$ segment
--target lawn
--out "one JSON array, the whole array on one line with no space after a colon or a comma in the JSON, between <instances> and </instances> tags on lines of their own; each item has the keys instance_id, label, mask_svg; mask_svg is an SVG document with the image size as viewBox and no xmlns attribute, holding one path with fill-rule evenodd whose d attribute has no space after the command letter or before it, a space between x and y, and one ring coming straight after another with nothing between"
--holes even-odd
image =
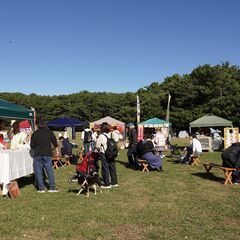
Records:
<instances>
[{"instance_id":1,"label":"lawn","mask_svg":"<svg viewBox=\"0 0 240 240\"><path fill-rule=\"evenodd\" d=\"M76 194L78 189L77 183L68 184L67 180L70 174L74 172L75 166L69 166L55 171L56 185L60 189L60 193L52 193L38 194L33 185L32 176L20 180L21 194L17 199L2 198L0 209L0 239L108 239L169 239L173 240L186 239L199 239L203 240L218 239L237 239L240 235L240 200L239 186L223 186L223 172L215 168L210 178L206 178L205 172L202 166L194 167L177 163L175 158L164 157L164 173L153 172L145 173L127 167L126 151L122 150L117 160L117 168L120 187L112 189L103 189L103 193L95 195L91 192L89 199L82 193L78 198ZM202 157L203 161L220 163L220 152L209 153L205 152Z\"/></svg>"}]
</instances>

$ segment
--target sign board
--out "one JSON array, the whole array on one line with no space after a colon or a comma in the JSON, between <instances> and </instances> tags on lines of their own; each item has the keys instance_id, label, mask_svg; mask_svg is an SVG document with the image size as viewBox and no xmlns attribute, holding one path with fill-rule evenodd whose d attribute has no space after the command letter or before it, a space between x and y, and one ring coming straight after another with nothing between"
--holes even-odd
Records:
<instances>
[{"instance_id":1,"label":"sign board","mask_svg":"<svg viewBox=\"0 0 240 240\"><path fill-rule=\"evenodd\" d=\"M234 143L238 142L239 129L237 128L224 128L224 149L226 149Z\"/></svg>"}]
</instances>

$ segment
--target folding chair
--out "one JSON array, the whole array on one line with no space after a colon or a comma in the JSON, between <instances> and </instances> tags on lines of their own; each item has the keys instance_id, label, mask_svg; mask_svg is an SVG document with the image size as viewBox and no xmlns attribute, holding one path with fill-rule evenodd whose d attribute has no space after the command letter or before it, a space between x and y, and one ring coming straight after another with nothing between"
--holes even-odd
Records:
<instances>
[{"instance_id":1,"label":"folding chair","mask_svg":"<svg viewBox=\"0 0 240 240\"><path fill-rule=\"evenodd\" d=\"M67 156L69 155L64 155L65 162L64 165L65 167L66 165L71 166L70 160L72 156L73 155Z\"/></svg>"},{"instance_id":2,"label":"folding chair","mask_svg":"<svg viewBox=\"0 0 240 240\"><path fill-rule=\"evenodd\" d=\"M53 165L53 169L57 169L58 170L59 169L58 164L61 160L61 157L57 155L52 157Z\"/></svg>"},{"instance_id":3,"label":"folding chair","mask_svg":"<svg viewBox=\"0 0 240 240\"><path fill-rule=\"evenodd\" d=\"M200 162L201 164L200 157L201 156L192 156L191 161L192 159L192 164L190 165L195 166L193 165L199 166Z\"/></svg>"},{"instance_id":4,"label":"folding chair","mask_svg":"<svg viewBox=\"0 0 240 240\"><path fill-rule=\"evenodd\" d=\"M149 172L148 165L149 167L149 165L146 160L138 159L138 161L141 165L143 167L142 172L146 172L144 171Z\"/></svg>"}]
</instances>

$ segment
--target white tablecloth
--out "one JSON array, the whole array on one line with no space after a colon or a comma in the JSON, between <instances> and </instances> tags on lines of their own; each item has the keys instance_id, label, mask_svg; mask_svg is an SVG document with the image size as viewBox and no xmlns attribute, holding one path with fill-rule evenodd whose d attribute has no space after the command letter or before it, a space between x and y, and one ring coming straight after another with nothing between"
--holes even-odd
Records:
<instances>
[{"instance_id":1,"label":"white tablecloth","mask_svg":"<svg viewBox=\"0 0 240 240\"><path fill-rule=\"evenodd\" d=\"M25 149L20 149L22 150L4 150L0 151L0 184L3 184L3 195L7 194L8 190L7 189L7 184L9 184L11 180L13 180L33 173L33 160L29 153L29 150Z\"/></svg>"}]
</instances>

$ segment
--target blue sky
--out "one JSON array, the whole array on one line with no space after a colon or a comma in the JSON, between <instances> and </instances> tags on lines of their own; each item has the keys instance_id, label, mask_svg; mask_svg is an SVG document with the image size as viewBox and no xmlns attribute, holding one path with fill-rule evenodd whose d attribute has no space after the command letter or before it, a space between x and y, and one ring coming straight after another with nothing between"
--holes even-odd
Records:
<instances>
[{"instance_id":1,"label":"blue sky","mask_svg":"<svg viewBox=\"0 0 240 240\"><path fill-rule=\"evenodd\" d=\"M133 92L155 81L162 82L165 77L178 73L180 74L189 73L197 66L205 64L220 64L223 60L235 65L240 65L240 13L239 15L240 1L235 0L99 0L9 0L0 2L0 76L1 92L10 92L35 93L43 95L52 95L67 94L84 90L92 91Z\"/></svg>"}]
</instances>

